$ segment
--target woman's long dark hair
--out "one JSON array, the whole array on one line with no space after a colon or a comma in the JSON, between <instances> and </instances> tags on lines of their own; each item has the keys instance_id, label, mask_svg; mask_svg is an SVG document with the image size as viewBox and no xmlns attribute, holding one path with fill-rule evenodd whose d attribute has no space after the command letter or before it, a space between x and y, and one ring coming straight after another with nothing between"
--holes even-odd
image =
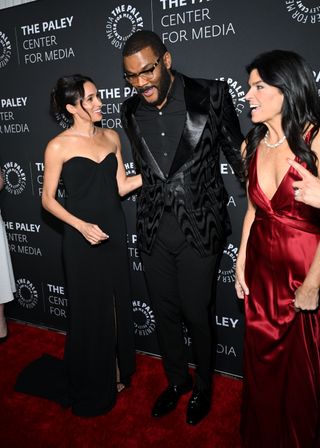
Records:
<instances>
[{"instance_id":1,"label":"woman's long dark hair","mask_svg":"<svg viewBox=\"0 0 320 448\"><path fill-rule=\"evenodd\" d=\"M73 74L75 75L66 76L59 78L57 82L55 87L52 89L50 97L50 110L53 116L58 119L61 118L71 126L74 122L72 114L70 114L66 108L67 104L75 105L79 99L82 108L82 104L84 97L84 82L90 82L94 84L91 78L78 74Z\"/></svg>"},{"instance_id":2,"label":"woman's long dark hair","mask_svg":"<svg viewBox=\"0 0 320 448\"><path fill-rule=\"evenodd\" d=\"M312 71L310 67L302 57L294 52L282 50L276 50L264 53L256 57L246 68L249 75L256 68L262 80L268 84L277 88L283 93L284 97L282 109L282 127L286 136L289 146L292 151L301 161L305 162L312 173L317 175L317 164L318 160L316 155L311 149L311 144L314 138L319 131L320 123L320 107L319 98L316 85ZM261 140L266 135L267 127L262 123L257 123L249 132L246 138L246 144L247 154L245 163L247 173L250 161ZM309 125L312 125L313 129L312 137L309 142L305 142L304 135Z\"/></svg>"}]
</instances>

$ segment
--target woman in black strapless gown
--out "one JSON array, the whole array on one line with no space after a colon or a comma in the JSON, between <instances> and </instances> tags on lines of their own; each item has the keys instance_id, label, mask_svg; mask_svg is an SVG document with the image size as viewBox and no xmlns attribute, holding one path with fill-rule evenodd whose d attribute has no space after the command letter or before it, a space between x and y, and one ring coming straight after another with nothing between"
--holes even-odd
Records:
<instances>
[{"instance_id":1,"label":"woman in black strapless gown","mask_svg":"<svg viewBox=\"0 0 320 448\"><path fill-rule=\"evenodd\" d=\"M131 296L126 241L126 224L119 197L139 187L141 183L141 176L126 177L122 159L119 137L115 131L96 127L92 123L101 120L101 103L96 87L90 78L76 75L59 79L52 93L52 104L54 113L64 116L72 124L69 128L50 141L45 152L45 167L42 205L50 212L65 223L63 246L63 255L69 301L69 328L67 333L63 369L57 369L51 357L47 366L59 373L59 380L54 383L58 386L56 391L42 391L37 395L43 395L65 404L71 404L74 414L82 416L93 416L105 413L111 409L115 403L117 391L129 383L135 364ZM54 198L61 175L67 191L67 199L64 207ZM25 385L28 381L21 375L17 389L27 392ZM41 363L42 370L48 358Z\"/></svg>"},{"instance_id":2,"label":"woman in black strapless gown","mask_svg":"<svg viewBox=\"0 0 320 448\"><path fill-rule=\"evenodd\" d=\"M73 411L80 414L91 412L107 411L113 406L116 396L116 367L115 362L117 358L122 383L126 384L134 370L134 346L132 326L132 308L130 300L129 277L126 241L126 227L123 213L119 198L116 179L117 161L115 154L111 152L99 163L85 157L72 157L63 166L62 175L68 196L66 207L68 211L84 220L96 223L110 237L96 245L90 245L79 232L66 224L63 243L63 253L70 307L69 331L67 335L65 357L70 380L71 394L74 398Z\"/></svg>"}]
</instances>

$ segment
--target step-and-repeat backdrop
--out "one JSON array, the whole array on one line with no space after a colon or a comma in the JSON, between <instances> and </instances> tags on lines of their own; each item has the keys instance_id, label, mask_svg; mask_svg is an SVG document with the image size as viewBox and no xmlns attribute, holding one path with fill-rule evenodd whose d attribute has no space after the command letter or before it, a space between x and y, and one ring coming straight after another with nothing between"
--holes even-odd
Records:
<instances>
[{"instance_id":1,"label":"step-and-repeat backdrop","mask_svg":"<svg viewBox=\"0 0 320 448\"><path fill-rule=\"evenodd\" d=\"M41 197L43 185L43 153L47 142L64 128L65 122L56 123L49 115L49 94L57 78L65 74L80 73L88 75L95 80L105 104L102 126L118 130L122 141L125 166L128 175L135 173L130 147L121 127L120 112L121 103L135 91L123 81L121 50L127 38L136 30L151 29L160 35L173 56L174 68L190 76L223 80L227 82L244 134L249 128L248 108L244 99L247 88L247 76L244 68L258 53L277 48L294 50L302 54L312 66L316 80L320 87L319 31L320 19L320 0L270 0L266 1L236 0L96 0L91 2L84 0L41 0L0 12L0 68L1 82L0 105L0 161L5 179L5 188L1 195L1 206L7 232L17 285L16 300L6 306L7 315L16 319L65 331L68 314L68 295L65 288L61 258L61 242L62 224L41 209ZM228 208L233 222L233 232L225 247L219 272L216 314L213 318L217 336L216 354L218 370L238 375L242 374L242 345L244 322L243 312L234 292L235 269L246 199L228 163L221 159L221 169L229 194ZM127 240L132 274L132 305L134 313L136 344L138 350L158 354L155 317L144 282L143 269L137 245L135 222L136 195L132 195L123 202L128 228ZM62 182L56 194L63 204L65 192ZM185 342L190 348L190 361L192 342L186 329Z\"/></svg>"}]
</instances>

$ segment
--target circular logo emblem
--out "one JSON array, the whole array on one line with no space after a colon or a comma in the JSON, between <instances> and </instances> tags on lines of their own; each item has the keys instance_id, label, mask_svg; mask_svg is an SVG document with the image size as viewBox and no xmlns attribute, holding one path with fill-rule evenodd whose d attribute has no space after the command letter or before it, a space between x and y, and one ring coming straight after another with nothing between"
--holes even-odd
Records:
<instances>
[{"instance_id":1,"label":"circular logo emblem","mask_svg":"<svg viewBox=\"0 0 320 448\"><path fill-rule=\"evenodd\" d=\"M143 19L140 13L137 8L129 4L122 4L113 9L107 19L106 28L106 34L108 39L113 46L119 49L121 49L128 38L134 33L139 30L143 29Z\"/></svg>"},{"instance_id":2,"label":"circular logo emblem","mask_svg":"<svg viewBox=\"0 0 320 448\"><path fill-rule=\"evenodd\" d=\"M148 336L154 332L156 324L155 323L155 318L152 310L149 305L144 302L137 300L132 302L133 306L134 318L134 326L135 334L142 336Z\"/></svg>"},{"instance_id":3,"label":"circular logo emblem","mask_svg":"<svg viewBox=\"0 0 320 448\"><path fill-rule=\"evenodd\" d=\"M0 32L0 68L2 68L7 65L11 57L11 44L7 36L1 30Z\"/></svg>"},{"instance_id":4,"label":"circular logo emblem","mask_svg":"<svg viewBox=\"0 0 320 448\"><path fill-rule=\"evenodd\" d=\"M7 162L3 167L3 177L4 175L5 188L10 194L17 195L21 194L24 190L26 186L26 176L23 170L20 165L15 162Z\"/></svg>"},{"instance_id":5,"label":"circular logo emblem","mask_svg":"<svg viewBox=\"0 0 320 448\"><path fill-rule=\"evenodd\" d=\"M64 115L57 113L55 114L54 115L56 120L58 124L61 128L66 129L70 127L70 123L67 118Z\"/></svg>"},{"instance_id":6,"label":"circular logo emblem","mask_svg":"<svg viewBox=\"0 0 320 448\"><path fill-rule=\"evenodd\" d=\"M185 345L189 347L192 345L192 340L190 336L187 328L185 324L183 323L182 322L182 327L184 339Z\"/></svg>"},{"instance_id":7,"label":"circular logo emblem","mask_svg":"<svg viewBox=\"0 0 320 448\"><path fill-rule=\"evenodd\" d=\"M238 248L234 246L230 243L224 250L217 279L225 283L230 283L234 282L235 278L236 263L237 259Z\"/></svg>"},{"instance_id":8,"label":"circular logo emblem","mask_svg":"<svg viewBox=\"0 0 320 448\"><path fill-rule=\"evenodd\" d=\"M320 70L317 71L313 70L314 78L315 76L315 81L317 85L318 90L318 94L320 97Z\"/></svg>"},{"instance_id":9,"label":"circular logo emblem","mask_svg":"<svg viewBox=\"0 0 320 448\"><path fill-rule=\"evenodd\" d=\"M246 93L243 88L242 85L240 85L238 81L233 79L229 77L227 78L221 77L216 79L227 82L229 88L229 92L233 102L237 115L239 115L243 112L246 103L245 96Z\"/></svg>"},{"instance_id":10,"label":"circular logo emblem","mask_svg":"<svg viewBox=\"0 0 320 448\"><path fill-rule=\"evenodd\" d=\"M300 23L305 24L309 23L310 24L315 24L320 22L320 5L319 0L313 1L315 0L285 0L285 4L286 8L292 19Z\"/></svg>"},{"instance_id":11,"label":"circular logo emblem","mask_svg":"<svg viewBox=\"0 0 320 448\"><path fill-rule=\"evenodd\" d=\"M17 290L15 294L18 300L18 303L24 308L29 309L33 309L38 303L38 293L36 289L32 283L28 280L24 278L22 278L17 280L16 285Z\"/></svg>"}]
</instances>

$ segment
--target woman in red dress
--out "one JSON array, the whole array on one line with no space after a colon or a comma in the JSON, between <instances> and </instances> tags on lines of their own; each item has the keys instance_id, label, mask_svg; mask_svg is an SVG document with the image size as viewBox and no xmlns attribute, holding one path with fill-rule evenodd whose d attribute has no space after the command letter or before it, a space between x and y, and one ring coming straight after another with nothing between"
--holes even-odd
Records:
<instances>
[{"instance_id":1,"label":"woman in red dress","mask_svg":"<svg viewBox=\"0 0 320 448\"><path fill-rule=\"evenodd\" d=\"M320 312L318 308L320 277L320 210L294 199L301 192L292 185L302 178L293 166L288 165L288 159L293 159L317 176L320 153L320 116L319 101L312 71L304 60L297 54L289 51L275 50L258 56L247 68L249 76L249 90L246 97L251 109L251 118L254 125L242 147L248 170L248 208L245 216L237 265L236 291L239 298L244 299L245 305L246 326L244 352L244 383L241 428L243 448L320 448Z\"/></svg>"}]
</instances>

